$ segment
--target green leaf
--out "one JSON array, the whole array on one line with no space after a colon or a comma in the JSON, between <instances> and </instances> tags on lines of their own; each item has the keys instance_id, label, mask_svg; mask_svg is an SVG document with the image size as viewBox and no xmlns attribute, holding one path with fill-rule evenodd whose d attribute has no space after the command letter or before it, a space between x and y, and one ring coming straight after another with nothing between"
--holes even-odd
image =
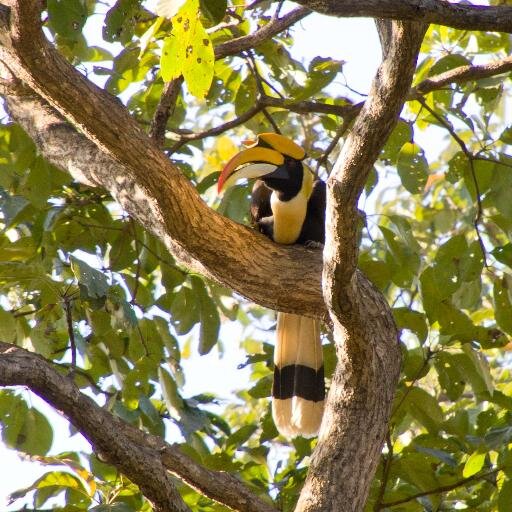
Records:
<instances>
[{"instance_id":1,"label":"green leaf","mask_svg":"<svg viewBox=\"0 0 512 512\"><path fill-rule=\"evenodd\" d=\"M23 196L30 200L30 201L35 207L40 209L45 208L50 197L52 188L51 177L51 167L42 157L37 157L31 166L31 169L22 192Z\"/></svg>"},{"instance_id":2,"label":"green leaf","mask_svg":"<svg viewBox=\"0 0 512 512\"><path fill-rule=\"evenodd\" d=\"M105 23L103 29L103 37L106 41L111 42L119 41L123 43L129 43L133 34L136 16L140 11L140 0L118 0L115 4L107 13L105 17Z\"/></svg>"},{"instance_id":3,"label":"green leaf","mask_svg":"<svg viewBox=\"0 0 512 512\"><path fill-rule=\"evenodd\" d=\"M427 182L429 166L422 149L416 143L407 142L402 147L398 155L397 164L397 170L403 185L406 189L413 194L422 193Z\"/></svg>"},{"instance_id":4,"label":"green leaf","mask_svg":"<svg viewBox=\"0 0 512 512\"><path fill-rule=\"evenodd\" d=\"M464 344L461 352L451 354L451 362L453 369L459 373L461 381L470 384L478 400L491 399L493 392L493 384L488 363L484 356L479 352L472 348L469 344Z\"/></svg>"},{"instance_id":5,"label":"green leaf","mask_svg":"<svg viewBox=\"0 0 512 512\"><path fill-rule=\"evenodd\" d=\"M344 61L335 60L328 58L316 57L310 62L306 83L293 94L296 100L310 98L319 92L335 79L336 76L342 69Z\"/></svg>"},{"instance_id":6,"label":"green leaf","mask_svg":"<svg viewBox=\"0 0 512 512\"><path fill-rule=\"evenodd\" d=\"M512 243L508 243L503 246L498 246L494 248L491 252L496 259L500 262L506 265L510 268L512 268Z\"/></svg>"},{"instance_id":7,"label":"green leaf","mask_svg":"<svg viewBox=\"0 0 512 512\"><path fill-rule=\"evenodd\" d=\"M499 491L498 504L498 512L509 512L510 508L510 504L512 503L512 479L507 478L502 484Z\"/></svg>"},{"instance_id":8,"label":"green leaf","mask_svg":"<svg viewBox=\"0 0 512 512\"><path fill-rule=\"evenodd\" d=\"M7 244L9 245L0 247L0 260L5 262L10 261L16 261L25 262L34 256L37 248L32 237L22 237L15 241Z\"/></svg>"},{"instance_id":9,"label":"green leaf","mask_svg":"<svg viewBox=\"0 0 512 512\"><path fill-rule=\"evenodd\" d=\"M421 343L425 342L428 334L428 329L425 316L424 314L413 310L412 309L403 307L404 308L394 308L393 313L397 326L401 329L408 329L417 334L418 338Z\"/></svg>"},{"instance_id":10,"label":"green leaf","mask_svg":"<svg viewBox=\"0 0 512 512\"><path fill-rule=\"evenodd\" d=\"M2 425L2 438L6 445L30 455L45 455L51 447L53 440L53 431L46 417L36 409L28 407L23 399L12 393L3 391L0 395L0 418Z\"/></svg>"},{"instance_id":11,"label":"green leaf","mask_svg":"<svg viewBox=\"0 0 512 512\"><path fill-rule=\"evenodd\" d=\"M248 77L244 79L240 85L236 94L235 101L235 112L237 116L241 115L254 105L256 101L257 97L257 89L256 82L253 76L249 75Z\"/></svg>"},{"instance_id":12,"label":"green leaf","mask_svg":"<svg viewBox=\"0 0 512 512\"><path fill-rule=\"evenodd\" d=\"M159 366L158 371L158 377L165 403L170 414L178 420L181 418L184 405L183 400L179 394L175 381L165 369Z\"/></svg>"},{"instance_id":13,"label":"green leaf","mask_svg":"<svg viewBox=\"0 0 512 512\"><path fill-rule=\"evenodd\" d=\"M449 160L448 165L448 172L446 173L446 177L449 182L454 183L463 178L466 174L470 172L469 162L466 154L461 151L459 151Z\"/></svg>"},{"instance_id":14,"label":"green leaf","mask_svg":"<svg viewBox=\"0 0 512 512\"><path fill-rule=\"evenodd\" d=\"M243 426L235 432L229 436L226 442L226 449L235 448L235 449L239 447L245 443L258 428L256 424L248 425Z\"/></svg>"},{"instance_id":15,"label":"green leaf","mask_svg":"<svg viewBox=\"0 0 512 512\"><path fill-rule=\"evenodd\" d=\"M496 279L494 282L493 292L494 302L494 315L498 326L509 335L512 335L512 307L509 290L510 280L506 276L501 279Z\"/></svg>"},{"instance_id":16,"label":"green leaf","mask_svg":"<svg viewBox=\"0 0 512 512\"><path fill-rule=\"evenodd\" d=\"M269 397L271 393L272 381L272 376L268 375L259 380L248 392L251 397L256 398L264 398Z\"/></svg>"},{"instance_id":17,"label":"green leaf","mask_svg":"<svg viewBox=\"0 0 512 512\"><path fill-rule=\"evenodd\" d=\"M72 256L70 260L72 271L80 285L84 287L87 291L88 296L92 298L99 298L106 297L109 287L108 281L103 273L91 267L83 261L77 258Z\"/></svg>"},{"instance_id":18,"label":"green leaf","mask_svg":"<svg viewBox=\"0 0 512 512\"><path fill-rule=\"evenodd\" d=\"M172 18L173 24L173 29L170 36L165 39L161 59L161 74L165 82L179 77L182 73L190 93L199 98L205 97L208 92L213 78L214 66L214 53L212 43L198 16L199 0L187 0L176 15Z\"/></svg>"},{"instance_id":19,"label":"green leaf","mask_svg":"<svg viewBox=\"0 0 512 512\"><path fill-rule=\"evenodd\" d=\"M409 123L400 119L394 128L383 149L381 155L381 159L393 165L395 164L401 149L404 145L413 139L413 134L412 125Z\"/></svg>"},{"instance_id":20,"label":"green leaf","mask_svg":"<svg viewBox=\"0 0 512 512\"><path fill-rule=\"evenodd\" d=\"M464 391L466 378L465 378L457 366L453 356L447 352L440 352L435 360L435 368L438 374L439 383L445 391L450 399L450 400L455 401L461 396Z\"/></svg>"},{"instance_id":21,"label":"green leaf","mask_svg":"<svg viewBox=\"0 0 512 512\"><path fill-rule=\"evenodd\" d=\"M188 333L196 323L200 322L200 309L198 297L196 297L192 289L186 286L182 286L174 296L169 313L170 313L172 322L177 333L181 335Z\"/></svg>"},{"instance_id":22,"label":"green leaf","mask_svg":"<svg viewBox=\"0 0 512 512\"><path fill-rule=\"evenodd\" d=\"M13 343L16 338L16 322L12 314L6 311L0 307L0 341L7 343Z\"/></svg>"},{"instance_id":23,"label":"green leaf","mask_svg":"<svg viewBox=\"0 0 512 512\"><path fill-rule=\"evenodd\" d=\"M384 226L378 226L383 235L391 257L390 263L393 265L392 272L392 281L399 286L406 286L414 277L420 264L420 260L418 254L413 247L403 241L402 237Z\"/></svg>"},{"instance_id":24,"label":"green leaf","mask_svg":"<svg viewBox=\"0 0 512 512\"><path fill-rule=\"evenodd\" d=\"M507 126L502 132L499 138L501 141L508 145L512 145L512 126Z\"/></svg>"},{"instance_id":25,"label":"green leaf","mask_svg":"<svg viewBox=\"0 0 512 512\"><path fill-rule=\"evenodd\" d=\"M47 0L47 7L50 26L60 35L65 38L73 40L77 40L79 36L87 18L87 12L86 3L80 0Z\"/></svg>"},{"instance_id":26,"label":"green leaf","mask_svg":"<svg viewBox=\"0 0 512 512\"><path fill-rule=\"evenodd\" d=\"M220 326L220 320L217 308L215 304L209 296L204 284L200 278L193 276L191 279L194 291L199 300L200 320L199 355L207 354L217 342Z\"/></svg>"},{"instance_id":27,"label":"green leaf","mask_svg":"<svg viewBox=\"0 0 512 512\"><path fill-rule=\"evenodd\" d=\"M227 7L227 0L200 0L200 9L211 21L215 25L221 22L224 18Z\"/></svg>"},{"instance_id":28,"label":"green leaf","mask_svg":"<svg viewBox=\"0 0 512 512\"><path fill-rule=\"evenodd\" d=\"M421 388L415 386L408 389L408 393L404 402L404 406L416 420L434 434L437 433L444 418L443 412L437 400L431 395Z\"/></svg>"},{"instance_id":29,"label":"green leaf","mask_svg":"<svg viewBox=\"0 0 512 512\"><path fill-rule=\"evenodd\" d=\"M474 452L467 460L464 466L463 471L463 477L467 478L476 474L483 468L487 454L485 453Z\"/></svg>"},{"instance_id":30,"label":"green leaf","mask_svg":"<svg viewBox=\"0 0 512 512\"><path fill-rule=\"evenodd\" d=\"M455 53L451 53L442 57L434 64L433 64L428 73L428 76L434 76L454 68L467 65L472 63L466 58L462 55Z\"/></svg>"}]
</instances>

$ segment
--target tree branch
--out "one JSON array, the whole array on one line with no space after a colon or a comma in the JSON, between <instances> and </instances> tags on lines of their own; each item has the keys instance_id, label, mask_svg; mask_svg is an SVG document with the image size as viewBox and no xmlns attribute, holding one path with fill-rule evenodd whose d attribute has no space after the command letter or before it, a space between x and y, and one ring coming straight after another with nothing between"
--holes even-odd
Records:
<instances>
[{"instance_id":1,"label":"tree branch","mask_svg":"<svg viewBox=\"0 0 512 512\"><path fill-rule=\"evenodd\" d=\"M320 101L296 101L264 95L259 99L257 104L239 117L216 127L200 132L186 132L174 131L179 138L179 140L171 151L176 151L188 141L202 139L219 134L228 129L241 124L260 112L262 107L269 107L280 108L297 113L308 113L329 114L342 117L346 126L360 111L364 103L340 105L325 104ZM407 97L409 101L416 100L423 95L444 88L453 83L461 84L469 81L487 78L512 71L512 55L501 59L484 64L461 66L440 74L425 79L416 86L411 88ZM338 140L334 139L332 145L337 144Z\"/></svg>"},{"instance_id":2,"label":"tree branch","mask_svg":"<svg viewBox=\"0 0 512 512\"><path fill-rule=\"evenodd\" d=\"M20 385L28 387L53 407L63 412L69 421L83 434L103 460L114 465L136 484L148 499L153 502L155 509L164 512L182 512L189 511L168 475L167 470L204 495L239 512L275 512L274 508L254 494L236 478L228 473L212 471L201 466L185 455L177 448L166 443L159 437L146 434L115 416L79 391L71 379L56 371L52 365L42 357L16 346L0 342L0 386Z\"/></svg>"},{"instance_id":3,"label":"tree branch","mask_svg":"<svg viewBox=\"0 0 512 512\"><path fill-rule=\"evenodd\" d=\"M281 32L285 30L311 13L311 10L307 7L300 7L278 18L273 18L265 25L253 33L248 35L233 39L221 44L215 48L215 59L220 59L231 55L235 55L249 49L254 48Z\"/></svg>"},{"instance_id":4,"label":"tree branch","mask_svg":"<svg viewBox=\"0 0 512 512\"><path fill-rule=\"evenodd\" d=\"M68 117L82 132L100 148L101 152L68 127L35 97L30 100L6 94L14 118L29 132L49 160L72 173L76 180L104 188L141 224L158 236L181 263L233 289L255 302L273 309L320 317L325 314L320 284L320 255L318 251L297 247L287 247L274 244L262 235L217 214L205 204L190 183L138 126L119 102L97 87L70 66L46 41L36 20L41 19L35 3L29 0L12 1L11 27L1 26L6 10L0 18L0 60L6 63L11 72ZM78 146L84 150L79 156L75 153ZM121 126L123 130L112 130L112 126ZM265 279L268 274L274 276L272 280ZM85 105L83 98L89 98Z\"/></svg>"},{"instance_id":5,"label":"tree branch","mask_svg":"<svg viewBox=\"0 0 512 512\"><path fill-rule=\"evenodd\" d=\"M475 5L464 3L452 3L442 0L296 0L296 2L323 14L341 17L370 17L438 24L459 29L487 31L512 32L512 6L491 6Z\"/></svg>"},{"instance_id":6,"label":"tree branch","mask_svg":"<svg viewBox=\"0 0 512 512\"><path fill-rule=\"evenodd\" d=\"M419 83L416 87L412 88L409 95L410 99L415 99L416 95L423 95L442 88L452 83L463 83L472 80L478 80L505 73L512 71L512 55L505 58L480 65L473 65L461 66L428 78Z\"/></svg>"},{"instance_id":7,"label":"tree branch","mask_svg":"<svg viewBox=\"0 0 512 512\"><path fill-rule=\"evenodd\" d=\"M164 146L166 126L169 118L173 113L180 93L183 82L183 77L181 76L174 79L169 82L165 83L163 91L157 106L150 126L149 135L155 142L160 147Z\"/></svg>"},{"instance_id":8,"label":"tree branch","mask_svg":"<svg viewBox=\"0 0 512 512\"><path fill-rule=\"evenodd\" d=\"M400 354L397 331L390 308L385 299L356 269L357 255L357 203L368 175L386 140L395 125L410 87L420 46L426 26L418 23L378 22L389 26L387 43L383 45L383 61L376 74L367 100L349 132L328 183L323 279L324 296L332 321L338 361L328 398L318 441L296 511L358 511L363 509L383 445L400 368Z\"/></svg>"},{"instance_id":9,"label":"tree branch","mask_svg":"<svg viewBox=\"0 0 512 512\"><path fill-rule=\"evenodd\" d=\"M405 498L396 500L392 502L383 503L379 506L378 510L386 509L395 506L403 504L424 496L435 494L439 494L453 490L466 485L471 482L486 479L491 476L504 469L503 467L498 467L486 472L473 475L450 484L426 491L420 492Z\"/></svg>"},{"instance_id":10,"label":"tree branch","mask_svg":"<svg viewBox=\"0 0 512 512\"><path fill-rule=\"evenodd\" d=\"M100 407L88 397L82 394L70 379L60 374L42 357L15 346L0 342L0 386L19 385L27 386L56 409L62 411L92 445L94 450L107 462L114 465L136 484L140 487L142 493L153 503L155 510L163 512L190 512L159 459L157 452L133 440L133 431L142 433Z\"/></svg>"},{"instance_id":11,"label":"tree branch","mask_svg":"<svg viewBox=\"0 0 512 512\"><path fill-rule=\"evenodd\" d=\"M231 55L235 55L252 48L270 39L277 34L285 30L311 13L309 9L301 7L292 11L280 18L272 18L270 22L251 34L227 41L221 44L215 48L215 59L220 59ZM180 77L166 84L163 91L155 112L150 129L150 135L161 148L164 142L166 124L173 110L184 79Z\"/></svg>"}]
</instances>

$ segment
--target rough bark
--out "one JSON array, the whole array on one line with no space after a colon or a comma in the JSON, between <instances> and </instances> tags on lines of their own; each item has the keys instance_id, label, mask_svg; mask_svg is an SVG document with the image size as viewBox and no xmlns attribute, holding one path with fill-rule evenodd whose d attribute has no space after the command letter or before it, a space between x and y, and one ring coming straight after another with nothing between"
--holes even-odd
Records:
<instances>
[{"instance_id":1,"label":"rough bark","mask_svg":"<svg viewBox=\"0 0 512 512\"><path fill-rule=\"evenodd\" d=\"M384 59L376 74L368 97L348 136L328 182L326 240L324 251L323 288L331 319L338 360L318 441L296 511L358 511L363 509L384 441L400 369L400 353L397 331L390 308L381 293L356 270L357 256L357 203L369 173L385 141L396 123L410 87L419 50L426 26L418 23L393 22L384 32L383 49Z\"/></svg>"},{"instance_id":2,"label":"rough bark","mask_svg":"<svg viewBox=\"0 0 512 512\"><path fill-rule=\"evenodd\" d=\"M415 21L442 25L465 30L498 31L508 33L512 32L512 6L495 6L473 5L469 3L453 3L443 0L296 0L296 2L313 10L324 14L342 17L367 17Z\"/></svg>"},{"instance_id":3,"label":"rough bark","mask_svg":"<svg viewBox=\"0 0 512 512\"><path fill-rule=\"evenodd\" d=\"M28 130L45 155L55 164L70 171L76 180L105 188L136 219L159 236L181 263L230 287L254 301L274 309L315 316L325 316L328 304L339 362L328 399L326 417L297 510L362 510L379 457L400 365L396 328L387 304L379 293L356 268L357 255L356 206L363 184L407 97L424 26L414 23L394 23L384 61L378 71L370 95L352 129L329 182L328 237L324 253L324 296L321 289L321 255L316 251L278 246L263 237L214 213L201 200L193 188L127 114L121 104L79 74L46 42L37 23L40 13L39 1L11 0L0 3L0 58L17 78L30 88L30 94L23 96L19 87L5 91L12 116ZM55 372L42 358L18 348L0 344L0 384L26 384L55 407L63 410L105 458L124 472L163 510L187 510L164 471L164 467L208 496L238 510L268 512L273 508L258 500L228 475L206 471L161 441L129 427L80 394L71 381ZM339 15L359 15L430 21L457 27L512 31L511 7L481 7L428 0L347 1L319 0L302 3L321 12ZM42 101L41 96L86 135L81 135ZM6 6L12 7L10 20ZM264 275L275 276L269 282Z\"/></svg>"},{"instance_id":4,"label":"rough bark","mask_svg":"<svg viewBox=\"0 0 512 512\"><path fill-rule=\"evenodd\" d=\"M186 512L190 510L183 501L174 484L167 474L157 455L141 443L134 443L129 435L130 429L138 431L100 407L88 397L81 393L71 380L57 373L45 359L20 348L0 342L0 384L4 386L9 385L22 385L27 386L50 404L57 410L63 411L66 415L91 444L99 455L126 475L139 486L145 495L149 497L158 512Z\"/></svg>"},{"instance_id":5,"label":"rough bark","mask_svg":"<svg viewBox=\"0 0 512 512\"><path fill-rule=\"evenodd\" d=\"M162 240L179 262L238 291L251 300L274 309L312 316L323 317L325 313L320 285L321 257L318 251L297 247L286 247L275 244L262 235L217 214L204 203L190 183L147 136L118 101L90 82L67 63L48 43L34 20L39 18L39 11L30 0L20 0L11 14L11 23L7 24L6 8L0 15L0 58L14 75L63 114L106 154L96 160L93 143L89 145L90 167L64 166L75 170L75 178L85 177L88 183L103 187L138 221ZM56 132L63 129L63 124L54 117L48 122L42 117L34 121ZM62 148L60 157L75 163L72 150ZM24 126L33 132L29 120ZM273 280L264 279L272 274Z\"/></svg>"},{"instance_id":6,"label":"rough bark","mask_svg":"<svg viewBox=\"0 0 512 512\"><path fill-rule=\"evenodd\" d=\"M244 512L276 512L270 504L261 500L237 479L228 473L212 471L201 466L185 455L176 447L165 443L161 438L147 434L125 422L97 404L78 389L70 378L59 373L42 357L15 346L0 341L0 386L20 385L28 387L67 417L91 444L95 452L105 461L115 466L141 488L142 492L152 501L157 511L166 512L184 512L190 510L184 503L167 471L173 474L203 494L237 511Z\"/></svg>"}]
</instances>

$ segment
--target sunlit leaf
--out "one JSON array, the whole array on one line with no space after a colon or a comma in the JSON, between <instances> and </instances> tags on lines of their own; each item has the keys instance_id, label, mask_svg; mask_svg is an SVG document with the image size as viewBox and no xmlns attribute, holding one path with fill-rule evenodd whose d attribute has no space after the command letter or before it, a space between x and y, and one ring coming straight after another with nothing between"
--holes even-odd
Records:
<instances>
[{"instance_id":1,"label":"sunlit leaf","mask_svg":"<svg viewBox=\"0 0 512 512\"><path fill-rule=\"evenodd\" d=\"M403 185L411 193L416 194L422 192L426 184L428 176L428 163L421 148L415 143L406 142L401 148L397 160L397 169Z\"/></svg>"},{"instance_id":2,"label":"sunlit leaf","mask_svg":"<svg viewBox=\"0 0 512 512\"><path fill-rule=\"evenodd\" d=\"M463 477L467 478L477 473L483 468L485 461L486 453L474 452L467 460L464 466L463 473Z\"/></svg>"},{"instance_id":3,"label":"sunlit leaf","mask_svg":"<svg viewBox=\"0 0 512 512\"><path fill-rule=\"evenodd\" d=\"M214 54L211 41L198 16L199 0L187 0L173 17L173 29L170 35L165 39L161 60L161 72L164 80L169 81L183 75L189 90L193 95L200 98L206 96L211 84L213 76Z\"/></svg>"}]
</instances>

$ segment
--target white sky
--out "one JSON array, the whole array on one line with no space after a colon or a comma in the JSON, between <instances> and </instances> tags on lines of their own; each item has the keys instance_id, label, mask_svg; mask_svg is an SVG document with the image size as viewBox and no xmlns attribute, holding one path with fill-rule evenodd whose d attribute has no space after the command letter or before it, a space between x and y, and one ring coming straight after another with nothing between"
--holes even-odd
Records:
<instances>
[{"instance_id":1,"label":"white sky","mask_svg":"<svg viewBox=\"0 0 512 512\"><path fill-rule=\"evenodd\" d=\"M346 61L344 71L352 87L361 92L367 92L372 78L380 59L380 50L373 20L356 18L348 19L336 19L314 14L298 24L294 31L295 39L293 53L296 58L303 58L308 61L318 55ZM244 359L243 355L238 349L236 329L231 326L224 326L221 335L226 355L220 360L215 349L207 356L194 358L183 363L187 382L184 396L189 396L206 391L228 396L231 389L240 388L242 380L247 380L247 372L242 372L236 368ZM17 489L30 485L36 478L49 469L33 462L21 461L15 451L7 450L0 440L0 509L6 512L21 508L25 501L20 500L8 508L5 500L9 493ZM55 431L54 443L51 453L56 453L69 449L87 449L88 443L77 435L70 439L67 422L43 404L37 396L25 391L30 403L43 410L51 420ZM97 26L91 30L100 37L101 31ZM208 375L208 388L205 387L204 375Z\"/></svg>"}]
</instances>

